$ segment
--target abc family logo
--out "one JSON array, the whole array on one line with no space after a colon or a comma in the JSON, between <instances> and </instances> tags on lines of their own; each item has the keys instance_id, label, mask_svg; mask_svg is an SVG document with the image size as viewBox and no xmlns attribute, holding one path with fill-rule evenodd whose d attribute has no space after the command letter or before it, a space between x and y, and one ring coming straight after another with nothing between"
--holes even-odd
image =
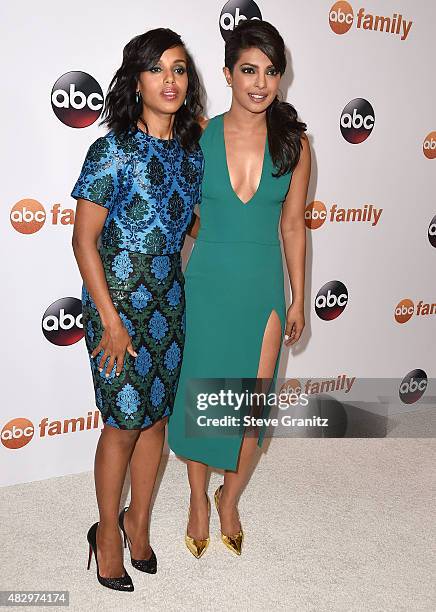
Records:
<instances>
[{"instance_id":1,"label":"abc family logo","mask_svg":"<svg viewBox=\"0 0 436 612\"><path fill-rule=\"evenodd\" d=\"M402 14L396 13L389 17L377 15L365 12L365 8L360 8L357 13L356 28L366 30L388 33L392 34L396 36L400 36L400 40L406 40L413 22L403 18ZM329 12L329 23L332 30L335 34L341 35L349 31L354 22L354 12L352 7L348 1L339 1L334 3Z\"/></svg>"},{"instance_id":2,"label":"abc family logo","mask_svg":"<svg viewBox=\"0 0 436 612\"><path fill-rule=\"evenodd\" d=\"M436 314L436 303L427 303L420 299L415 305L413 301L407 298L405 298L398 303L394 311L394 317L397 323L403 324L409 321L414 316L430 316Z\"/></svg>"},{"instance_id":3,"label":"abc family logo","mask_svg":"<svg viewBox=\"0 0 436 612\"><path fill-rule=\"evenodd\" d=\"M370 204L366 204L361 208L339 208L336 203L332 204L329 211L324 203L320 201L313 201L306 206L305 211L305 224L308 229L313 230L320 228L327 220L330 223L368 223L372 227L376 226L384 209L378 209Z\"/></svg>"},{"instance_id":4,"label":"abc family logo","mask_svg":"<svg viewBox=\"0 0 436 612\"><path fill-rule=\"evenodd\" d=\"M71 71L64 74L57 80L53 86L51 94L51 102L54 113L61 122L70 127L77 128L81 128L88 127L96 121L101 113L104 99L102 90L98 82L90 74L80 71Z\"/></svg>"},{"instance_id":5,"label":"abc family logo","mask_svg":"<svg viewBox=\"0 0 436 612\"><path fill-rule=\"evenodd\" d=\"M30 419L17 417L7 422L1 430L0 435L2 444L7 448L12 450L21 448L27 445L33 438L36 431L39 435L39 438L53 437L61 434L65 434L94 429L99 428L100 413L99 409L93 412L89 411L86 417L79 417L60 420L49 421L47 417L42 418L36 428Z\"/></svg>"},{"instance_id":6,"label":"abc family logo","mask_svg":"<svg viewBox=\"0 0 436 612\"><path fill-rule=\"evenodd\" d=\"M73 297L65 297L57 300L50 305L46 310L42 319L42 330L45 337L49 342L58 346L68 346L76 343L84 337L84 333L82 319L82 301Z\"/></svg>"},{"instance_id":7,"label":"abc family logo","mask_svg":"<svg viewBox=\"0 0 436 612\"><path fill-rule=\"evenodd\" d=\"M222 9L219 21L220 31L224 40L226 40L235 27L243 20L248 20L256 19L261 20L262 16L259 8L253 0L229 0Z\"/></svg>"},{"instance_id":8,"label":"abc family logo","mask_svg":"<svg viewBox=\"0 0 436 612\"><path fill-rule=\"evenodd\" d=\"M359 144L366 140L372 132L375 122L375 112L370 102L363 98L356 98L347 103L341 114L340 121L340 127L341 133L345 140L352 144Z\"/></svg>"},{"instance_id":9,"label":"abc family logo","mask_svg":"<svg viewBox=\"0 0 436 612\"><path fill-rule=\"evenodd\" d=\"M324 394L325 392L342 391L345 393L349 393L356 380L356 377L352 377L345 374L340 374L334 378L314 379L308 378L304 379L304 387L301 379L288 379L280 386L280 393L292 396L292 395L299 396L303 393L305 395L309 395Z\"/></svg>"},{"instance_id":10,"label":"abc family logo","mask_svg":"<svg viewBox=\"0 0 436 612\"><path fill-rule=\"evenodd\" d=\"M10 213L10 221L13 228L21 234L33 234L39 231L43 226L47 219L47 214L43 205L35 199L22 199L13 206ZM50 221L52 225L74 225L75 211L72 209L61 209L61 204L55 203L50 210Z\"/></svg>"},{"instance_id":11,"label":"abc family logo","mask_svg":"<svg viewBox=\"0 0 436 612\"><path fill-rule=\"evenodd\" d=\"M315 299L315 311L319 318L328 321L335 319L343 312L348 302L348 292L346 286L340 281L334 280L326 283L319 290Z\"/></svg>"}]
</instances>

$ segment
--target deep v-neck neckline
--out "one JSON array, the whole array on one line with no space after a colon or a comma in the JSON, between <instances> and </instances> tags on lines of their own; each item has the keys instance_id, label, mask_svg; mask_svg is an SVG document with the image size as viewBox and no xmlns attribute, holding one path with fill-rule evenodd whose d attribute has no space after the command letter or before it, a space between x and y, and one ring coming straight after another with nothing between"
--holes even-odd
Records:
<instances>
[{"instance_id":1,"label":"deep v-neck neckline","mask_svg":"<svg viewBox=\"0 0 436 612\"><path fill-rule=\"evenodd\" d=\"M265 167L267 162L268 142L268 136L266 133L264 148L264 154L263 156L261 173L259 182L256 190L248 201L244 202L238 195L234 189L231 180L227 157L227 153L226 146L224 128L224 114L220 115L221 119L221 137L224 154L224 164L227 178L227 182L231 192L241 205L248 206L252 202L259 192L261 188L265 171Z\"/></svg>"}]
</instances>

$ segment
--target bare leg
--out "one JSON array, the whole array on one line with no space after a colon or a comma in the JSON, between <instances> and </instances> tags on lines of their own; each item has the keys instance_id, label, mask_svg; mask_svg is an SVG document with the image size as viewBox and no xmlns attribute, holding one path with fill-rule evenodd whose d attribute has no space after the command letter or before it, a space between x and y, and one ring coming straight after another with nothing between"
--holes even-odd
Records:
<instances>
[{"instance_id":1,"label":"bare leg","mask_svg":"<svg viewBox=\"0 0 436 612\"><path fill-rule=\"evenodd\" d=\"M257 444L257 436L245 436L242 442L237 469L236 471L225 471L224 484L220 497L220 511L221 529L224 534L231 535L237 533L240 528L236 506L240 495L249 478ZM281 324L277 312L273 309L265 328L258 367L257 378L263 378L272 379L281 344Z\"/></svg>"},{"instance_id":2,"label":"bare leg","mask_svg":"<svg viewBox=\"0 0 436 612\"><path fill-rule=\"evenodd\" d=\"M121 577L124 573L122 544L120 531L118 525L118 518L121 495L127 469L128 462L140 430L123 430L110 426L105 425L98 441L95 457L94 468L95 485L100 517L99 525L97 531L97 551L100 576L105 577Z\"/></svg>"},{"instance_id":3,"label":"bare leg","mask_svg":"<svg viewBox=\"0 0 436 612\"><path fill-rule=\"evenodd\" d=\"M167 419L166 417L146 429L141 431L132 454L130 462L131 486L131 500L128 511L125 513L124 524L125 529L131 543L131 556L135 559L149 559L152 553L149 541L150 506L155 482L161 459Z\"/></svg>"},{"instance_id":4,"label":"bare leg","mask_svg":"<svg viewBox=\"0 0 436 612\"><path fill-rule=\"evenodd\" d=\"M206 485L208 470L208 466L202 463L194 461L188 461L188 477L191 491L190 500L191 511L188 526L188 535L196 539L206 539L209 535L209 523L207 502L206 493Z\"/></svg>"}]
</instances>

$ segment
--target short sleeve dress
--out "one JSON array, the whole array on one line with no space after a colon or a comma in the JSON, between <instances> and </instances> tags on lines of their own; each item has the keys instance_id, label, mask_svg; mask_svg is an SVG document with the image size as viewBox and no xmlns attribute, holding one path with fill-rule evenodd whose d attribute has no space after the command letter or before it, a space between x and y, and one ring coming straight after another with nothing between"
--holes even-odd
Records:
<instances>
[{"instance_id":1,"label":"short sleeve dress","mask_svg":"<svg viewBox=\"0 0 436 612\"><path fill-rule=\"evenodd\" d=\"M106 366L100 374L98 367L102 352L93 359L91 354L102 338L103 328L98 311L86 285L82 285L82 306L85 340L90 362L95 392L95 401L105 424L124 429L143 429L171 414L178 384L185 339L185 309L184 278L181 267L181 250L193 213L194 206L200 200L204 161L200 147L189 153L176 139L162 140L137 129L120 136L111 131L91 144L78 179L71 194L74 199L82 198L109 209L98 246L111 298L132 340L137 358L126 352L123 370L118 378L114 368L106 378Z\"/></svg>"}]
</instances>

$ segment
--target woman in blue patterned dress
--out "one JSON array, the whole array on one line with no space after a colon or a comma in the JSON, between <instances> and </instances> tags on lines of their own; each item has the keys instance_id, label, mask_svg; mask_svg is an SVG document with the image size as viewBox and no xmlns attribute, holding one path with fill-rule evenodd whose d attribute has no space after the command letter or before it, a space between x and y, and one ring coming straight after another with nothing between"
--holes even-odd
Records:
<instances>
[{"instance_id":1,"label":"woman in blue patterned dress","mask_svg":"<svg viewBox=\"0 0 436 612\"><path fill-rule=\"evenodd\" d=\"M157 568L156 557L148 541L149 508L163 445L166 420L171 413L178 382L185 338L185 296L180 254L195 204L199 201L204 161L198 141L202 131L196 120L202 111L199 80L192 60L179 36L170 30L159 28L134 38L125 46L122 64L112 80L106 100L104 119L111 131L91 144L71 195L78 200L73 240L74 253L83 279L82 297L84 330L95 390L95 399L104 423L95 458L95 481L100 520L88 530L89 562L93 551L97 562L97 578L105 587L133 591L133 584L123 564L119 526L129 547L132 565L143 572L154 573ZM131 503L118 515L122 489L128 464L131 472Z\"/></svg>"}]
</instances>

